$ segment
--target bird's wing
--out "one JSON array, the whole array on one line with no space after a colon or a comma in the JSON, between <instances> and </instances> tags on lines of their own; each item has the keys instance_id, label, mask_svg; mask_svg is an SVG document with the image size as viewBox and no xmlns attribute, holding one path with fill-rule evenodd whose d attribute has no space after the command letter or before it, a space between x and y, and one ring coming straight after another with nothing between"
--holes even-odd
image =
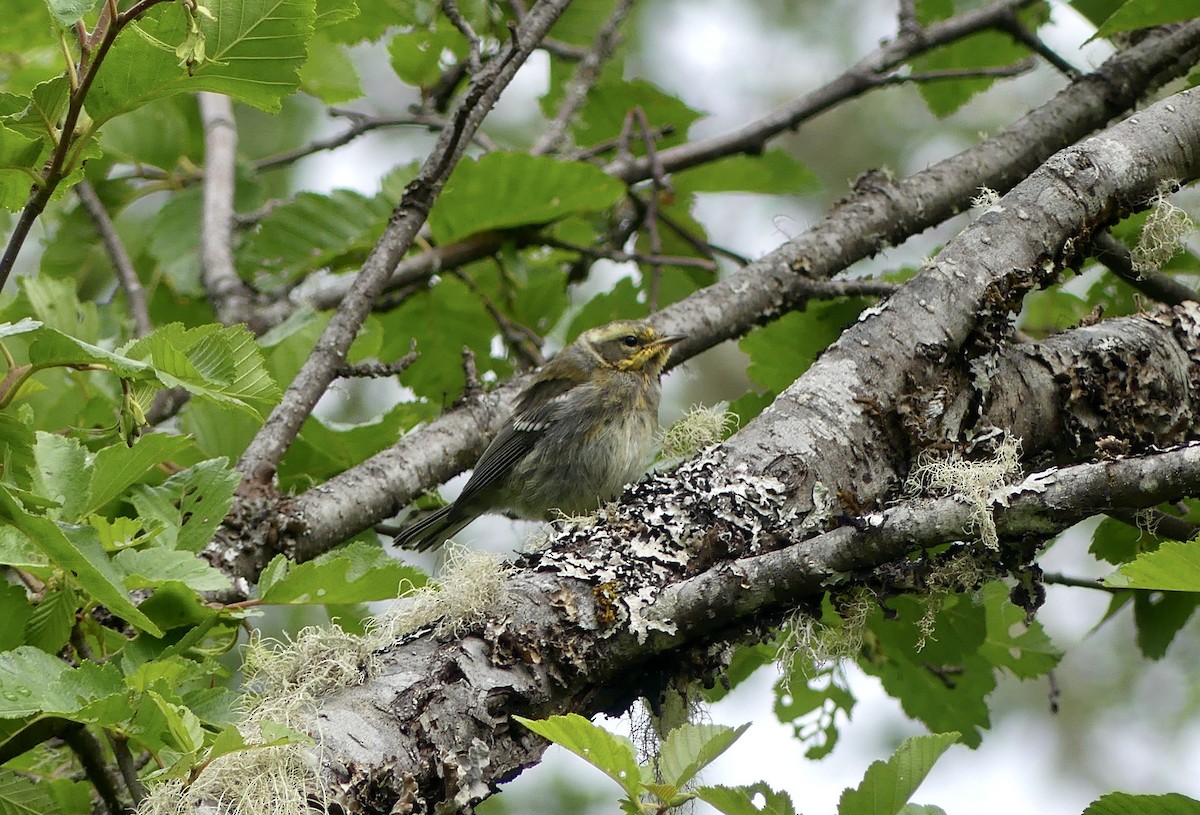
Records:
<instances>
[{"instance_id":1,"label":"bird's wing","mask_svg":"<svg viewBox=\"0 0 1200 815\"><path fill-rule=\"evenodd\" d=\"M513 465L526 455L541 437L549 426L561 416L566 398L579 383L576 379L554 377L540 380L534 383L521 394L514 413L478 460L471 476L455 503L461 506L468 505L477 495L506 479Z\"/></svg>"}]
</instances>

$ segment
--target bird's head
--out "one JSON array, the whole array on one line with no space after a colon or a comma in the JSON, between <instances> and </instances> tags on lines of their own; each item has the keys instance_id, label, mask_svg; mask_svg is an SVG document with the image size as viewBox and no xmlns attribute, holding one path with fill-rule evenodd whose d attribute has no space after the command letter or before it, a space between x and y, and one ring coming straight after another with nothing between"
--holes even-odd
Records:
<instances>
[{"instance_id":1,"label":"bird's head","mask_svg":"<svg viewBox=\"0 0 1200 815\"><path fill-rule=\"evenodd\" d=\"M601 366L617 370L644 373L654 376L660 374L667 361L673 346L686 339L686 335L663 335L645 321L619 320L614 322L588 330L581 334L577 342L594 355Z\"/></svg>"}]
</instances>

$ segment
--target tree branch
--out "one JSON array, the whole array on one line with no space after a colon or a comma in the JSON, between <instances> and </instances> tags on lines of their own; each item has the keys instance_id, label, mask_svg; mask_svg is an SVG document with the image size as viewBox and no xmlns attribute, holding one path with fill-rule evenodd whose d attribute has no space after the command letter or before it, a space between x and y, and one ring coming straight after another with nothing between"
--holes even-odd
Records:
<instances>
[{"instance_id":1,"label":"tree branch","mask_svg":"<svg viewBox=\"0 0 1200 815\"><path fill-rule=\"evenodd\" d=\"M1137 290L1157 301L1170 304L1177 304L1190 300L1195 300L1199 297L1195 290L1160 271L1148 271L1140 273L1134 270L1132 257L1128 248L1106 231L1095 235L1092 241L1096 259L1121 279Z\"/></svg>"},{"instance_id":2,"label":"tree branch","mask_svg":"<svg viewBox=\"0 0 1200 815\"><path fill-rule=\"evenodd\" d=\"M503 90L567 4L567 0L540 0L514 32L514 41L474 76L452 118L454 125L441 133L438 142L395 209L384 233L359 272L352 287L279 404L246 449L238 465L250 485L267 488L282 457L309 414L334 377L375 298L382 292L393 270L412 243L449 174L465 150L466 145Z\"/></svg>"},{"instance_id":3,"label":"tree branch","mask_svg":"<svg viewBox=\"0 0 1200 815\"><path fill-rule=\"evenodd\" d=\"M208 92L199 92L197 98L205 135L205 165L200 243L201 274L207 296L220 322L229 325L240 323L256 324L253 293L238 275L233 259L234 201L236 178L237 129L231 100L226 96Z\"/></svg>"},{"instance_id":4,"label":"tree branch","mask_svg":"<svg viewBox=\"0 0 1200 815\"><path fill-rule=\"evenodd\" d=\"M113 222L90 182L83 178L75 187L76 193L102 241L111 262L119 285L125 293L128 307L134 323L134 337L146 336L152 330L145 291L141 284L136 271Z\"/></svg>"}]
</instances>

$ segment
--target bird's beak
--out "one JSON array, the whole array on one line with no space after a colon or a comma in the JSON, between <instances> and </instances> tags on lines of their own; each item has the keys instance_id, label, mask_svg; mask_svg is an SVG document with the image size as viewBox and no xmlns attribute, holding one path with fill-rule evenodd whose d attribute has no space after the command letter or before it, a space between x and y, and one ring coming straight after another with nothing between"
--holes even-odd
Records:
<instances>
[{"instance_id":1,"label":"bird's beak","mask_svg":"<svg viewBox=\"0 0 1200 815\"><path fill-rule=\"evenodd\" d=\"M653 346L657 349L669 350L679 343L687 339L689 335L679 334L662 336L653 342Z\"/></svg>"}]
</instances>

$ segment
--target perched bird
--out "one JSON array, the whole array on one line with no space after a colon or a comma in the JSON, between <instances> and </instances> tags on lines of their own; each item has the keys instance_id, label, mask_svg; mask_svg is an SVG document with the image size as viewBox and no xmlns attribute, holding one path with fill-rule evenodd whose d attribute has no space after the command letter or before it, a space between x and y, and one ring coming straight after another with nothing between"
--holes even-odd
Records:
<instances>
[{"instance_id":1,"label":"perched bird","mask_svg":"<svg viewBox=\"0 0 1200 815\"><path fill-rule=\"evenodd\" d=\"M586 331L538 370L532 383L519 394L514 412L476 463L472 476L455 502L404 528L394 539L394 545L421 550L438 546L481 514L508 510L523 518L544 519L554 510L577 515L595 510L643 472L658 422L661 374L673 347L686 337L679 335L663 336L646 322L622 320Z\"/></svg>"}]
</instances>

